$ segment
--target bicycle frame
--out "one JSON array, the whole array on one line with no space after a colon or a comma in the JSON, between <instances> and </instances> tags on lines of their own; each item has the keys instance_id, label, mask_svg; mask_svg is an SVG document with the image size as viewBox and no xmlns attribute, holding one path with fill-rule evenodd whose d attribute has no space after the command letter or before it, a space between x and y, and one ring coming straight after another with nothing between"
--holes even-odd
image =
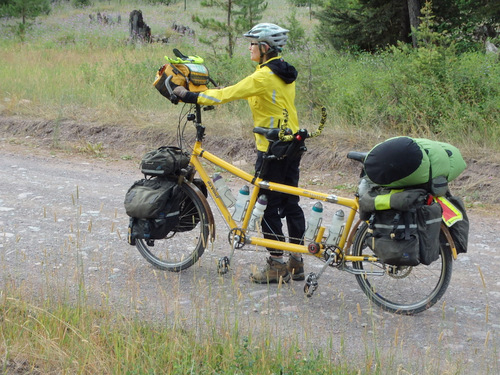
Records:
<instances>
[{"instance_id":1,"label":"bicycle frame","mask_svg":"<svg viewBox=\"0 0 500 375\"><path fill-rule=\"evenodd\" d=\"M347 198L306 189L263 180L248 173L204 149L202 145L202 141L204 134L204 128L201 123L194 121L198 131L196 140L192 152L190 163L198 173L230 229L237 229L246 232L254 206L262 190L270 190L313 199L325 202L341 205L349 209L349 211L343 232L339 241L337 253L341 252L344 261L378 260L376 257L364 257L348 255L345 250L351 246L355 230L359 226L360 220L353 226L358 208L358 198ZM223 202L211 178L202 164L200 159L204 159L216 166L225 170L230 174L239 178L254 186L246 213L240 226L234 221L230 212ZM301 245L277 240L268 239L258 236L245 237L245 244L249 244L291 252L314 255L319 258L324 257L326 248L322 242L325 227L320 227L314 242L319 245L320 249L317 253L312 254L308 249L308 244ZM197 118L200 118L199 108L197 108Z\"/></svg>"}]
</instances>

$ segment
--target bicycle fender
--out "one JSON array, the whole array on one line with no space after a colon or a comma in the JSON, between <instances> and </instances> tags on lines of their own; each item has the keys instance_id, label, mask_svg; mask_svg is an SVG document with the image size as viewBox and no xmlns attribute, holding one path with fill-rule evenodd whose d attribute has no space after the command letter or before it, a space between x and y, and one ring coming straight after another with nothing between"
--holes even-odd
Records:
<instances>
[{"instance_id":1,"label":"bicycle fender","mask_svg":"<svg viewBox=\"0 0 500 375\"><path fill-rule=\"evenodd\" d=\"M188 184L193 191L197 194L203 204L207 214L207 219L209 227L209 235L210 241L212 244L215 240L215 236L216 232L215 227L215 222L212 210L205 196L197 186L193 183L186 179L185 178L184 183Z\"/></svg>"}]
</instances>

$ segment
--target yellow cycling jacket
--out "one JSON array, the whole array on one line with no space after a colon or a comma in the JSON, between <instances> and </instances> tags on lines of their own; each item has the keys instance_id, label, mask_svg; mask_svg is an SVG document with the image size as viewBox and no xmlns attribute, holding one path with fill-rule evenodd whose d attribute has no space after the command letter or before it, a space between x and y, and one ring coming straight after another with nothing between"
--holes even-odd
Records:
<instances>
[{"instance_id":1,"label":"yellow cycling jacket","mask_svg":"<svg viewBox=\"0 0 500 375\"><path fill-rule=\"evenodd\" d=\"M272 61L278 59L285 64L280 57L276 57L267 61L263 64L257 66L255 72L234 85L221 89L209 89L198 94L197 103L203 105L216 105L239 99L247 99L253 115L254 127L275 128L279 127L284 117L283 111L285 108L288 112L288 122L287 127L291 129L294 133L299 130L299 126L296 108L294 103L295 99L295 78L293 78L293 82L287 83L270 69L267 65ZM255 134L256 148L260 151L266 152L268 148L268 142L263 135Z\"/></svg>"}]
</instances>

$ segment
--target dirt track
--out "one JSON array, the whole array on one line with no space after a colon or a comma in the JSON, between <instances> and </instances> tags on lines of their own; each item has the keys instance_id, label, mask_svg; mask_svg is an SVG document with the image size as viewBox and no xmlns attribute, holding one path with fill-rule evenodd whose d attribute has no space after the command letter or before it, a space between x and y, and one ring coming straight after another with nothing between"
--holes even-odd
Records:
<instances>
[{"instance_id":1,"label":"dirt track","mask_svg":"<svg viewBox=\"0 0 500 375\"><path fill-rule=\"evenodd\" d=\"M357 285L354 276L332 270L321 280L319 289L312 299L304 298L302 281L280 288L255 285L248 281L249 264L264 262L265 252L241 251L235 255L232 274L221 277L217 275L215 262L221 256L228 254L225 226L218 224L218 240L197 265L179 274L156 271L125 240L127 218L123 209L123 198L127 188L141 176L134 163L123 161L104 161L56 154L40 149L31 154L22 147L6 143L4 138L0 143L0 229L2 233L0 247L2 284L12 283L41 297L76 298L78 276L82 274L89 301L99 305L109 303L125 316L197 328L201 333L209 320L229 329L236 319L242 333L252 332L297 338L307 348L322 347L331 350L341 362L359 354L362 364L377 349L389 368L397 368L400 363L411 373L434 372L440 362L440 369L456 369L464 373L498 373L500 366L499 350L500 316L500 256L495 252L500 242L500 221L493 214L486 216L480 211L471 211L471 229L469 253L461 256L454 264L452 282L441 303L416 317L404 317L386 313L371 307ZM318 269L323 263L306 259L307 272ZM484 274L484 286L479 270Z\"/></svg>"}]
</instances>

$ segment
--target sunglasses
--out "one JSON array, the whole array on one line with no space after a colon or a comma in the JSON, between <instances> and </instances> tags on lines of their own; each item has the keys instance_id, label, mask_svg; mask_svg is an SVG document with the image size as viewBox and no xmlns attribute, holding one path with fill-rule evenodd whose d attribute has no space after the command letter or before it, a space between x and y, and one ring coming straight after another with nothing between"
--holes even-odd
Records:
<instances>
[{"instance_id":1,"label":"sunglasses","mask_svg":"<svg viewBox=\"0 0 500 375\"><path fill-rule=\"evenodd\" d=\"M256 45L260 44L259 43L253 42L250 43L251 46Z\"/></svg>"}]
</instances>

